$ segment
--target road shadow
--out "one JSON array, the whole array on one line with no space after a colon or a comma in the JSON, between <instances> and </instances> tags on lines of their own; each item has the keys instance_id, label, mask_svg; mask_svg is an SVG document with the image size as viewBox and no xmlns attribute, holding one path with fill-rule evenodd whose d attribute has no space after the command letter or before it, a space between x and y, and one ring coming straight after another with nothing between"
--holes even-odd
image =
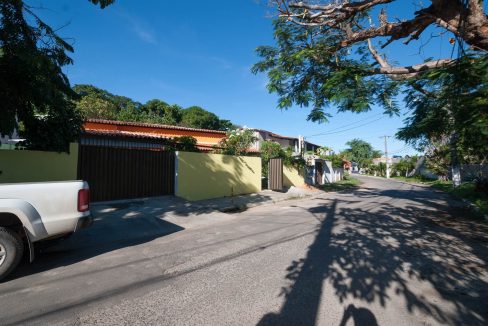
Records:
<instances>
[{"instance_id":1,"label":"road shadow","mask_svg":"<svg viewBox=\"0 0 488 326\"><path fill-rule=\"evenodd\" d=\"M59 267L68 266L102 254L124 248L143 244L179 231L184 230L184 228L160 218L134 210L134 202L130 205L125 204L118 206L120 210L126 209L127 211L109 214L102 209L93 211L94 223L90 228L80 230L68 238L36 244L36 257L33 263L29 263L26 256L21 264L9 277L4 280L6 282L17 278L42 272ZM117 205L111 208L117 211ZM121 262L118 266L126 262Z\"/></svg>"},{"instance_id":2,"label":"road shadow","mask_svg":"<svg viewBox=\"0 0 488 326\"><path fill-rule=\"evenodd\" d=\"M361 308L356 308L354 304L350 304L344 311L342 319L339 326L345 326L351 318L355 326L379 326L375 316L369 309L360 307Z\"/></svg>"},{"instance_id":3,"label":"road shadow","mask_svg":"<svg viewBox=\"0 0 488 326\"><path fill-rule=\"evenodd\" d=\"M379 305L386 310L394 297L401 298L409 314L419 314L428 316L438 323L456 325L486 325L488 321L488 242L488 228L485 224L442 210L427 208L423 205L440 205L435 195L422 198L423 194L408 194L404 191L360 189L349 199L345 197L330 204L324 204L307 209L321 221L314 242L310 245L304 258L290 263L287 269L286 279L289 284L282 291L285 301L279 312L264 315L258 325L315 325L319 317L324 283L331 286L333 293L328 292L342 305L350 302ZM370 310L349 305L344 311L341 325L352 319L355 325L377 325L376 317ZM355 208L361 197L370 199L365 205ZM396 204L402 198L409 199L405 204Z\"/></svg>"},{"instance_id":4,"label":"road shadow","mask_svg":"<svg viewBox=\"0 0 488 326\"><path fill-rule=\"evenodd\" d=\"M200 215L216 212L225 212L229 214L242 212L250 205L257 203L271 202L272 197L266 194L255 194L191 202L174 196L153 197L145 199L123 200L108 202L99 202L92 205L91 212L95 222L91 227L78 231L65 240L56 241L54 245L50 241L47 245L36 243L36 257L33 263L29 263L26 254L21 264L4 282L63 266L68 266L102 254L124 248L143 244L185 229L178 224L184 225Z\"/></svg>"},{"instance_id":5,"label":"road shadow","mask_svg":"<svg viewBox=\"0 0 488 326\"><path fill-rule=\"evenodd\" d=\"M327 254L323 251L331 246L332 235L332 231L335 221L335 211L337 204L335 200L331 206L317 206L310 210L316 216L321 213L326 215L318 230L314 243L309 248L306 257L297 261L293 261L287 269L287 279L294 283L289 287L281 290L286 299L284 304L279 314L272 313L264 316L258 325L314 325L317 315L322 294L322 285L324 280L324 276L328 274L332 262L333 256Z\"/></svg>"},{"instance_id":6,"label":"road shadow","mask_svg":"<svg viewBox=\"0 0 488 326\"><path fill-rule=\"evenodd\" d=\"M181 217L185 217L202 215L220 211L224 208L231 207L245 207L273 201L273 196L263 193L255 193L251 194L231 196L205 200L192 201L188 201L182 198L174 196L165 196L131 200L125 200L109 202L96 202L92 207L92 211L105 212L110 213L124 211L134 211L134 213L141 212L144 214L151 214L161 216L169 214Z\"/></svg>"}]
</instances>

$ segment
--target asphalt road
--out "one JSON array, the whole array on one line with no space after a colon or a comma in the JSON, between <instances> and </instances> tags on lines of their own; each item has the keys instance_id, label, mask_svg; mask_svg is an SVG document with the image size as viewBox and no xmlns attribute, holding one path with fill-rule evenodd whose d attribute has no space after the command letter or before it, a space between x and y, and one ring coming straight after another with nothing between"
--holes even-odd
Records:
<instances>
[{"instance_id":1,"label":"asphalt road","mask_svg":"<svg viewBox=\"0 0 488 326\"><path fill-rule=\"evenodd\" d=\"M164 220L164 215L141 206L116 207L97 212L97 227L45 251L33 265L24 264L10 279L0 285L0 324L175 325L430 325L440 324L486 325L488 320L488 226L472 220L464 210L449 207L446 203L456 204L445 195L430 189L384 180L362 177L363 185L354 191L339 193L326 193L314 199L289 201L276 205L259 207L225 217L209 225L185 229ZM144 219L138 215L145 209Z\"/></svg>"}]
</instances>

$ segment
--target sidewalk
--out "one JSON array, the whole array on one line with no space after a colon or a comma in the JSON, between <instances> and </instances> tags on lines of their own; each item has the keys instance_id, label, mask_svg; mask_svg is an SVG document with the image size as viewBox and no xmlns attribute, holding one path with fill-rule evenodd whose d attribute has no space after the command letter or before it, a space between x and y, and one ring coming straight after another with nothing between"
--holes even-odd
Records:
<instances>
[{"instance_id":1,"label":"sidewalk","mask_svg":"<svg viewBox=\"0 0 488 326\"><path fill-rule=\"evenodd\" d=\"M114 227L120 226L123 219L124 231L136 229L144 224L143 220L151 221L155 219L186 229L208 225L216 222L228 220L235 218L233 213L242 212L253 207L273 204L284 201L317 196L324 193L320 190L312 190L292 187L286 192L279 192L267 190L256 193L231 197L225 197L191 202L175 196L169 196L95 203L90 207L95 220L94 228L109 223Z\"/></svg>"},{"instance_id":2,"label":"sidewalk","mask_svg":"<svg viewBox=\"0 0 488 326\"><path fill-rule=\"evenodd\" d=\"M292 187L285 192L280 192L268 190L260 191L262 192L247 195L243 195L232 197L225 197L213 199L194 202L195 205L199 205L204 209L212 209L229 213L242 211L253 207L277 203L283 201L304 198L314 196L322 193L322 191L317 189L309 190L301 188Z\"/></svg>"}]
</instances>

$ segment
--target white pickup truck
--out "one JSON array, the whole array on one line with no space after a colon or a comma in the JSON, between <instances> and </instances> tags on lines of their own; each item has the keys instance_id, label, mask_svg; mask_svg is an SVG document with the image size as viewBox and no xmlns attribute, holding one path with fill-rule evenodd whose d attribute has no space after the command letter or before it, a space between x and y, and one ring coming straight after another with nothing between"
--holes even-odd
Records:
<instances>
[{"instance_id":1,"label":"white pickup truck","mask_svg":"<svg viewBox=\"0 0 488 326\"><path fill-rule=\"evenodd\" d=\"M81 181L67 181L65 182L52 182L32 183L0 184L0 280L12 272L21 260L25 247L29 251L31 263L34 258L34 243L65 236L91 225L92 221L89 209L89 192L88 183Z\"/></svg>"}]
</instances>

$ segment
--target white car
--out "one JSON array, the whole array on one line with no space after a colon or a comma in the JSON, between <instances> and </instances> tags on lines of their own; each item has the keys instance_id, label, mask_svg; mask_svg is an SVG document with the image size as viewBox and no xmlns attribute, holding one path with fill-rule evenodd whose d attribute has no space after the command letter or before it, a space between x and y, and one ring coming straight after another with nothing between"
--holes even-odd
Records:
<instances>
[{"instance_id":1,"label":"white car","mask_svg":"<svg viewBox=\"0 0 488 326\"><path fill-rule=\"evenodd\" d=\"M0 280L12 272L21 260L26 246L29 251L31 263L34 258L34 244L42 240L52 239L68 235L90 225L92 221L89 208L89 188L87 183L82 181L68 181L64 182L52 182L32 183L0 184Z\"/></svg>"}]
</instances>

